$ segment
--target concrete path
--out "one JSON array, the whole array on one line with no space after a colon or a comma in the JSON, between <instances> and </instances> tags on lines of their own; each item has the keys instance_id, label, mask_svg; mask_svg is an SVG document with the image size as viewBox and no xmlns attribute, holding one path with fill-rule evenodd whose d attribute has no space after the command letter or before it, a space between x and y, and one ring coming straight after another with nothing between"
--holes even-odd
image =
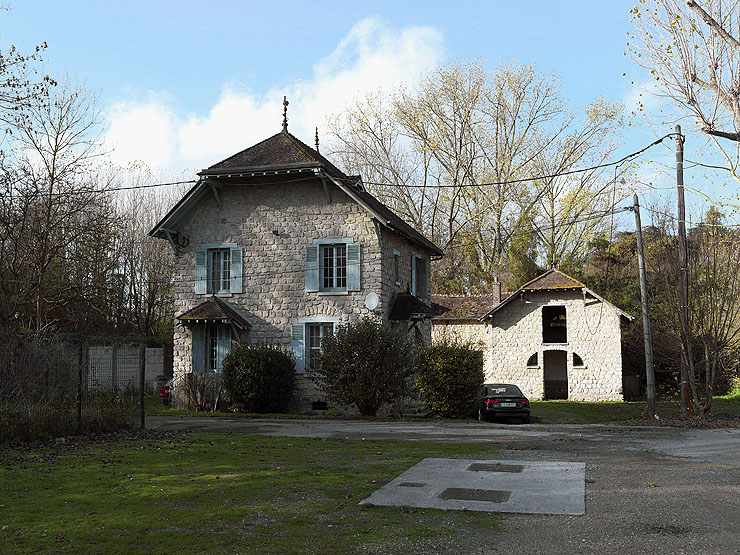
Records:
<instances>
[{"instance_id":1,"label":"concrete path","mask_svg":"<svg viewBox=\"0 0 740 555\"><path fill-rule=\"evenodd\" d=\"M430 508L446 510L464 510L540 514L581 515L585 514L585 463L542 462L507 460L482 460L427 458L412 467L395 479L377 490L360 504Z\"/></svg>"}]
</instances>

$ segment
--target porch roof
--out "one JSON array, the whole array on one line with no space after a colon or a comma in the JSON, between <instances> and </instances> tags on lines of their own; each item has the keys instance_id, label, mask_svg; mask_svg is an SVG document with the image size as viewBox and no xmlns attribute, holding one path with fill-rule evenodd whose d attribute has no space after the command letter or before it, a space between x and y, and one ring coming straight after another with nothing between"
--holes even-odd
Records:
<instances>
[{"instance_id":1,"label":"porch roof","mask_svg":"<svg viewBox=\"0 0 740 555\"><path fill-rule=\"evenodd\" d=\"M241 316L237 310L224 300L216 296L211 296L210 298L191 309L178 316L177 320L186 325L198 323L214 323L233 324L242 329L249 329L251 326L243 316Z\"/></svg>"}]
</instances>

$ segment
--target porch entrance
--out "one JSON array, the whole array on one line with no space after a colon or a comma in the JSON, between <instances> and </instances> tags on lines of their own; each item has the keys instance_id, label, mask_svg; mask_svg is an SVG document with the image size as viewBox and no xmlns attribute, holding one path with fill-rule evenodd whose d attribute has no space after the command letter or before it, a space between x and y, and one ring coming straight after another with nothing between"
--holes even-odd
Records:
<instances>
[{"instance_id":1,"label":"porch entrance","mask_svg":"<svg viewBox=\"0 0 740 555\"><path fill-rule=\"evenodd\" d=\"M559 399L568 399L568 394L567 356L567 352L562 350L546 350L544 354L544 396L545 400Z\"/></svg>"}]
</instances>

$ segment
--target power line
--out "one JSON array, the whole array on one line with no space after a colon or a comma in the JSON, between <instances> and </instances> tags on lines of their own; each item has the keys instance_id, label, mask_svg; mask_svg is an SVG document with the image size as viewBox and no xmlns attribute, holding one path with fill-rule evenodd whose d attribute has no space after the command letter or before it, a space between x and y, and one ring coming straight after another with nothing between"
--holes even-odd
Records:
<instances>
[{"instance_id":1,"label":"power line","mask_svg":"<svg viewBox=\"0 0 740 555\"><path fill-rule=\"evenodd\" d=\"M584 168L565 171L552 174L502 181L475 183L452 185L437 184L427 185L402 185L390 183L367 181L363 180L363 184L382 186L413 188L452 188L481 187L499 185L507 185L540 180L553 179L559 177L592 171L609 167L616 166L638 156L653 147L662 143L665 139L676 137L677 133L669 133L637 151L631 153L617 160ZM342 178L339 180L353 183L356 181L351 178Z\"/></svg>"}]
</instances>

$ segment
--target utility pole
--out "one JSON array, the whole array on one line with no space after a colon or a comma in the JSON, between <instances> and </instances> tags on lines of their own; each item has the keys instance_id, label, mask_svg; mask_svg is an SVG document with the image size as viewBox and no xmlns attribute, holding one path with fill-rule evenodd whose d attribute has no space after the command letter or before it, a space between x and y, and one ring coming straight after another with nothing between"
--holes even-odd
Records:
<instances>
[{"instance_id":1,"label":"utility pole","mask_svg":"<svg viewBox=\"0 0 740 555\"><path fill-rule=\"evenodd\" d=\"M681 414L685 417L689 416L688 393L687 389L689 352L688 294L687 261L687 245L685 221L684 183L683 178L684 138L681 132L681 126L677 124L675 128L676 136L676 163L678 210L678 232L680 275L679 293L681 338L680 380Z\"/></svg>"},{"instance_id":2,"label":"utility pole","mask_svg":"<svg viewBox=\"0 0 740 555\"><path fill-rule=\"evenodd\" d=\"M655 384L653 354L647 287L646 272L645 268L643 244L642 230L638 197L635 193L633 209L635 216L637 243L638 264L641 296L643 329L645 356L647 390L646 392L647 400L648 418L653 421L656 416Z\"/></svg>"}]
</instances>

